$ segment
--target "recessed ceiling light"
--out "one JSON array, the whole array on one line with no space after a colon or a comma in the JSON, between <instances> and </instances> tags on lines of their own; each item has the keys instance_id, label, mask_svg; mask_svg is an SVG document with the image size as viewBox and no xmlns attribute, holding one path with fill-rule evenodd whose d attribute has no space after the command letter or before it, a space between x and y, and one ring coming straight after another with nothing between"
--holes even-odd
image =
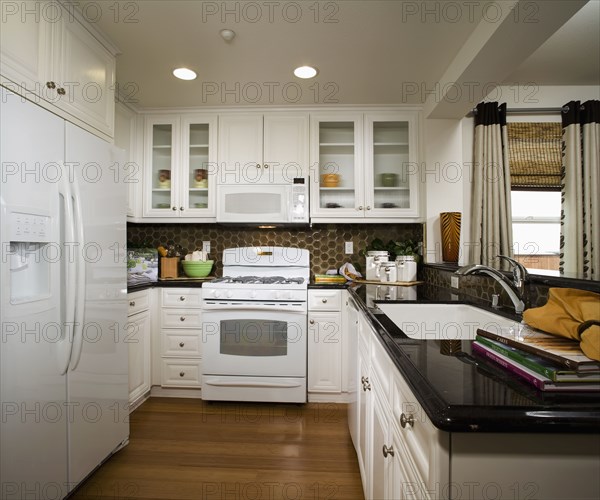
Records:
<instances>
[{"instance_id":1,"label":"recessed ceiling light","mask_svg":"<svg viewBox=\"0 0 600 500\"><path fill-rule=\"evenodd\" d=\"M236 33L232 30L228 29L224 29L220 31L220 34L224 40L228 42L232 40L236 35Z\"/></svg>"},{"instance_id":2,"label":"recessed ceiling light","mask_svg":"<svg viewBox=\"0 0 600 500\"><path fill-rule=\"evenodd\" d=\"M184 80L192 80L196 79L197 75L195 72L187 68L178 68L173 71L173 75L178 78Z\"/></svg>"},{"instance_id":3,"label":"recessed ceiling light","mask_svg":"<svg viewBox=\"0 0 600 500\"><path fill-rule=\"evenodd\" d=\"M296 68L294 71L294 75L299 78L307 79L312 78L317 75L317 69L309 66L303 66Z\"/></svg>"}]
</instances>

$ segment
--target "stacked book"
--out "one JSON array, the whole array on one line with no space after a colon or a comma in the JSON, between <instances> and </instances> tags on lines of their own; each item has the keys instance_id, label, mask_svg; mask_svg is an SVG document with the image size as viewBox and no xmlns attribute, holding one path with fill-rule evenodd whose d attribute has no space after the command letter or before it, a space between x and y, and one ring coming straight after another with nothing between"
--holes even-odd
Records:
<instances>
[{"instance_id":1,"label":"stacked book","mask_svg":"<svg viewBox=\"0 0 600 500\"><path fill-rule=\"evenodd\" d=\"M585 356L580 349L577 341L526 328L517 335L511 332L499 331L494 333L479 329L476 338L472 345L472 352L496 364L542 391L600 391L600 363Z\"/></svg>"}]
</instances>

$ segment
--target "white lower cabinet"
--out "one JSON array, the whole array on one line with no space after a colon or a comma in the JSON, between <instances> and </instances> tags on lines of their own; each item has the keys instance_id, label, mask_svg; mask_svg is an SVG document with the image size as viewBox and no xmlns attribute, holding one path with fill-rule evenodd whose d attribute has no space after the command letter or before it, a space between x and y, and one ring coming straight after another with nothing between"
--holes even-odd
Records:
<instances>
[{"instance_id":1,"label":"white lower cabinet","mask_svg":"<svg viewBox=\"0 0 600 500\"><path fill-rule=\"evenodd\" d=\"M160 330L160 344L161 386L167 388L201 388L201 365L202 359L201 336L201 288L162 288L161 293Z\"/></svg>"},{"instance_id":2,"label":"white lower cabinet","mask_svg":"<svg viewBox=\"0 0 600 500\"><path fill-rule=\"evenodd\" d=\"M128 344L129 358L129 398L130 408L133 409L139 405L149 393L151 386L151 321L150 306L152 290L143 290L143 291L128 293L128 300L129 305L128 314L128 322L126 328L126 340Z\"/></svg>"},{"instance_id":3,"label":"white lower cabinet","mask_svg":"<svg viewBox=\"0 0 600 500\"><path fill-rule=\"evenodd\" d=\"M308 382L308 402L328 402L343 401L342 386L342 354L344 339L344 334L341 328L341 306L343 290L314 289L308 291Z\"/></svg>"}]
</instances>

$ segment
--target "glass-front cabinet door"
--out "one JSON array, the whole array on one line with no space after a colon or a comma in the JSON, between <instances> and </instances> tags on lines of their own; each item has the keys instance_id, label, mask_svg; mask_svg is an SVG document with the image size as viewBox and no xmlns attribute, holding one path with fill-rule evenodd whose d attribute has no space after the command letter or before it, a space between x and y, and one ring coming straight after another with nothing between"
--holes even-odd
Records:
<instances>
[{"instance_id":1,"label":"glass-front cabinet door","mask_svg":"<svg viewBox=\"0 0 600 500\"><path fill-rule=\"evenodd\" d=\"M178 146L179 130L179 118L174 116L163 116L159 117L146 117L144 139L145 144L144 165L144 216L169 217L178 216L176 185L177 180L176 163L179 156Z\"/></svg>"},{"instance_id":2,"label":"glass-front cabinet door","mask_svg":"<svg viewBox=\"0 0 600 500\"><path fill-rule=\"evenodd\" d=\"M365 114L365 194L366 216L380 218L418 216L418 197L419 171L416 154L417 150L416 138L417 124L417 115L409 113L383 113Z\"/></svg>"},{"instance_id":3,"label":"glass-front cabinet door","mask_svg":"<svg viewBox=\"0 0 600 500\"><path fill-rule=\"evenodd\" d=\"M319 217L332 218L342 217L346 218L363 217L365 207L362 201L364 197L364 189L362 158L362 114L336 114L325 115L317 114L311 116L311 215Z\"/></svg>"},{"instance_id":4,"label":"glass-front cabinet door","mask_svg":"<svg viewBox=\"0 0 600 500\"><path fill-rule=\"evenodd\" d=\"M217 166L214 156L216 149L216 116L208 115L194 116L182 118L182 155L181 196L180 217L201 217L214 216L216 204L215 195L216 190Z\"/></svg>"},{"instance_id":5,"label":"glass-front cabinet door","mask_svg":"<svg viewBox=\"0 0 600 500\"><path fill-rule=\"evenodd\" d=\"M144 216L162 218L210 218L215 216L216 161L214 157L216 150L216 115L146 115L145 135L144 176Z\"/></svg>"}]
</instances>

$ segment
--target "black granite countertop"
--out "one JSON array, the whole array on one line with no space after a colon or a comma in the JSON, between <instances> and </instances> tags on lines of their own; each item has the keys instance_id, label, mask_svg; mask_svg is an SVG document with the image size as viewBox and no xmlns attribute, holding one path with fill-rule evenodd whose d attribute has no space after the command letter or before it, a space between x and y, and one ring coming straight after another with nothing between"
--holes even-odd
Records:
<instances>
[{"instance_id":1,"label":"black granite countertop","mask_svg":"<svg viewBox=\"0 0 600 500\"><path fill-rule=\"evenodd\" d=\"M208 281L207 279L200 280L196 279L168 279L166 280L159 280L155 282L149 282L138 284L128 284L127 289L128 293L130 293L156 287L164 288L165 287L185 287L189 288L198 287L202 287L202 284ZM309 289L344 289L348 287L348 284L327 284L310 282L308 286Z\"/></svg>"},{"instance_id":2,"label":"black granite countertop","mask_svg":"<svg viewBox=\"0 0 600 500\"><path fill-rule=\"evenodd\" d=\"M600 433L600 393L564 392L558 393L542 392L511 374L472 353L471 348L472 341L460 341L460 347L455 343L450 350L454 354L448 354L448 341L410 339L386 316L373 306L382 300L394 302L393 297L375 297L376 286L363 285L349 289L377 331L384 346L433 424L442 430L456 432L596 433ZM411 290L410 299L415 302L466 303L466 298L447 289L424 284ZM518 318L508 310L492 311L508 317ZM470 297L468 303L490 310L486 303L474 303Z\"/></svg>"}]
</instances>

